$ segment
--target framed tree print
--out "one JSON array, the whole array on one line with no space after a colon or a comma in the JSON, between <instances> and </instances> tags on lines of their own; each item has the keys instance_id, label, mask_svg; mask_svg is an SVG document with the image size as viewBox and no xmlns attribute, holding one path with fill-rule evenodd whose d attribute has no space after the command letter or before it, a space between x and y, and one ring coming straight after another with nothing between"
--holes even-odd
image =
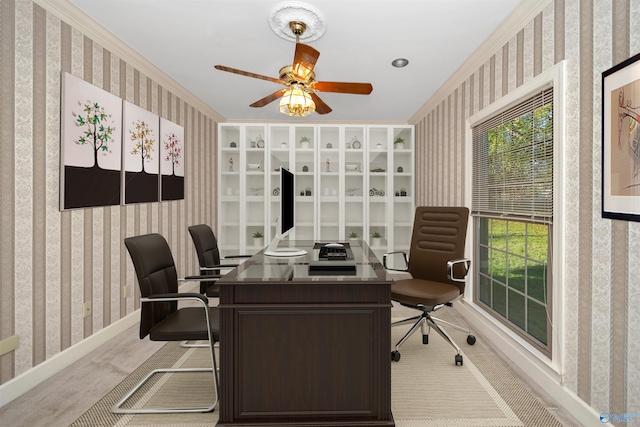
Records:
<instances>
[{"instance_id":1,"label":"framed tree print","mask_svg":"<svg viewBox=\"0 0 640 427\"><path fill-rule=\"evenodd\" d=\"M159 116L127 101L123 101L123 148L124 170L124 196L125 204L159 201L159 169L160 165L159 134Z\"/></svg>"},{"instance_id":2,"label":"framed tree print","mask_svg":"<svg viewBox=\"0 0 640 427\"><path fill-rule=\"evenodd\" d=\"M61 72L61 143L60 206L61 210L101 206L117 205L121 204L121 146L122 100L118 97L66 72Z\"/></svg>"},{"instance_id":3,"label":"framed tree print","mask_svg":"<svg viewBox=\"0 0 640 427\"><path fill-rule=\"evenodd\" d=\"M161 196L161 200L177 200L184 199L184 129L183 127L164 118L160 118L160 134L161 138L160 149Z\"/></svg>"},{"instance_id":4,"label":"framed tree print","mask_svg":"<svg viewBox=\"0 0 640 427\"><path fill-rule=\"evenodd\" d=\"M602 216L608 218L635 221L640 221L640 53L602 73L603 126L602 151Z\"/></svg>"}]
</instances>

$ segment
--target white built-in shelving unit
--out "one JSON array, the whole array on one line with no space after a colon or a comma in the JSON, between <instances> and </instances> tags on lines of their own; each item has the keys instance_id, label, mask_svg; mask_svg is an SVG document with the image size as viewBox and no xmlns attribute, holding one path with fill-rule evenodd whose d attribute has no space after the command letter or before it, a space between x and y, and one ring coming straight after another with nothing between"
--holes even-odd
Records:
<instances>
[{"instance_id":1,"label":"white built-in shelving unit","mask_svg":"<svg viewBox=\"0 0 640 427\"><path fill-rule=\"evenodd\" d=\"M410 126L384 125L270 124L223 123L218 128L219 171L218 226L217 236L223 256L238 253L253 253L263 248L275 235L280 203L279 186L279 168L284 167L295 173L295 229L290 239L324 241L347 241L352 234L366 240L378 255L390 250L408 250L412 231L415 194L414 128ZM261 242L252 237L257 231L263 235ZM376 240L370 236L378 232L382 237ZM394 143L400 137L404 143Z\"/></svg>"}]
</instances>

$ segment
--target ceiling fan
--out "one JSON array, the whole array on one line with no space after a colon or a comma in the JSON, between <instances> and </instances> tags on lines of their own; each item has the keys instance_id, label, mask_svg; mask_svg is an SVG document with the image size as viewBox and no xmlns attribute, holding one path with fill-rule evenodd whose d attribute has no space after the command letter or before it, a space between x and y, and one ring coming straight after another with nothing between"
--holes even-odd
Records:
<instances>
[{"instance_id":1,"label":"ceiling fan","mask_svg":"<svg viewBox=\"0 0 640 427\"><path fill-rule=\"evenodd\" d=\"M299 38L304 32L307 25L303 22L290 22L289 26L296 37L296 46L293 64L280 68L279 78L274 78L217 64L216 69L241 75L273 82L285 85L288 88L279 90L253 103L250 107L262 107L284 96L288 99L298 95L313 100L315 111L321 114L327 114L333 110L314 92L329 92L367 95L371 93L373 89L371 83L324 82L315 80L314 68L320 54L317 50L310 46L299 42ZM310 111L294 111L300 108L299 104L293 104L290 99L287 115L296 116L308 115Z\"/></svg>"}]
</instances>

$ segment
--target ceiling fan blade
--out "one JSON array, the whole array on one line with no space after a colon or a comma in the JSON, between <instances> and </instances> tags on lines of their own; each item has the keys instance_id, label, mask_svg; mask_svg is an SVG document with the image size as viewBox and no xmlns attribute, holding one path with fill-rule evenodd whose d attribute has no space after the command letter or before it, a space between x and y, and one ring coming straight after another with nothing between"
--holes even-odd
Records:
<instances>
[{"instance_id":1,"label":"ceiling fan blade","mask_svg":"<svg viewBox=\"0 0 640 427\"><path fill-rule=\"evenodd\" d=\"M311 75L320 54L320 52L308 45L301 43L296 43L292 72L298 77L305 80Z\"/></svg>"},{"instance_id":2,"label":"ceiling fan blade","mask_svg":"<svg viewBox=\"0 0 640 427\"><path fill-rule=\"evenodd\" d=\"M282 84L286 84L285 82L279 79L266 76L258 74L237 69L225 66L219 65L215 65L215 68L219 70L228 72L245 76L264 80L269 81L276 83Z\"/></svg>"},{"instance_id":3,"label":"ceiling fan blade","mask_svg":"<svg viewBox=\"0 0 640 427\"><path fill-rule=\"evenodd\" d=\"M337 82L316 82L311 85L313 89L323 92L332 92L341 93L358 94L367 95L371 93L373 89L371 83L359 83Z\"/></svg>"},{"instance_id":4,"label":"ceiling fan blade","mask_svg":"<svg viewBox=\"0 0 640 427\"><path fill-rule=\"evenodd\" d=\"M262 107L282 97L285 92L288 89L282 89L280 90L275 92L257 101L250 105L250 106L255 108L258 107Z\"/></svg>"},{"instance_id":5,"label":"ceiling fan blade","mask_svg":"<svg viewBox=\"0 0 640 427\"><path fill-rule=\"evenodd\" d=\"M329 113L333 110L332 109L314 93L310 92L311 97L314 102L316 107L315 111L319 114L325 114Z\"/></svg>"}]
</instances>

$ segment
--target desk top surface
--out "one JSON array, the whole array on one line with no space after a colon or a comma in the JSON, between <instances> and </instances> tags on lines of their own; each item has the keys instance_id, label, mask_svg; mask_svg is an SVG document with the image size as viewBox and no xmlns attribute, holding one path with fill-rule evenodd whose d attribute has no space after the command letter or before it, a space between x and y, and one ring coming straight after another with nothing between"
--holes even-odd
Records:
<instances>
[{"instance_id":1,"label":"desk top surface","mask_svg":"<svg viewBox=\"0 0 640 427\"><path fill-rule=\"evenodd\" d=\"M283 241L279 247L289 247L307 250L307 255L295 257L272 257L266 256L261 251L219 280L218 284L264 281L274 281L307 282L314 281L330 283L349 283L380 281L391 282L386 271L376 256L364 241L349 241L354 260L343 261L347 263L355 263L357 272L349 274L310 274L308 268L310 262L324 262L319 259L319 249L314 249L315 241Z\"/></svg>"}]
</instances>

